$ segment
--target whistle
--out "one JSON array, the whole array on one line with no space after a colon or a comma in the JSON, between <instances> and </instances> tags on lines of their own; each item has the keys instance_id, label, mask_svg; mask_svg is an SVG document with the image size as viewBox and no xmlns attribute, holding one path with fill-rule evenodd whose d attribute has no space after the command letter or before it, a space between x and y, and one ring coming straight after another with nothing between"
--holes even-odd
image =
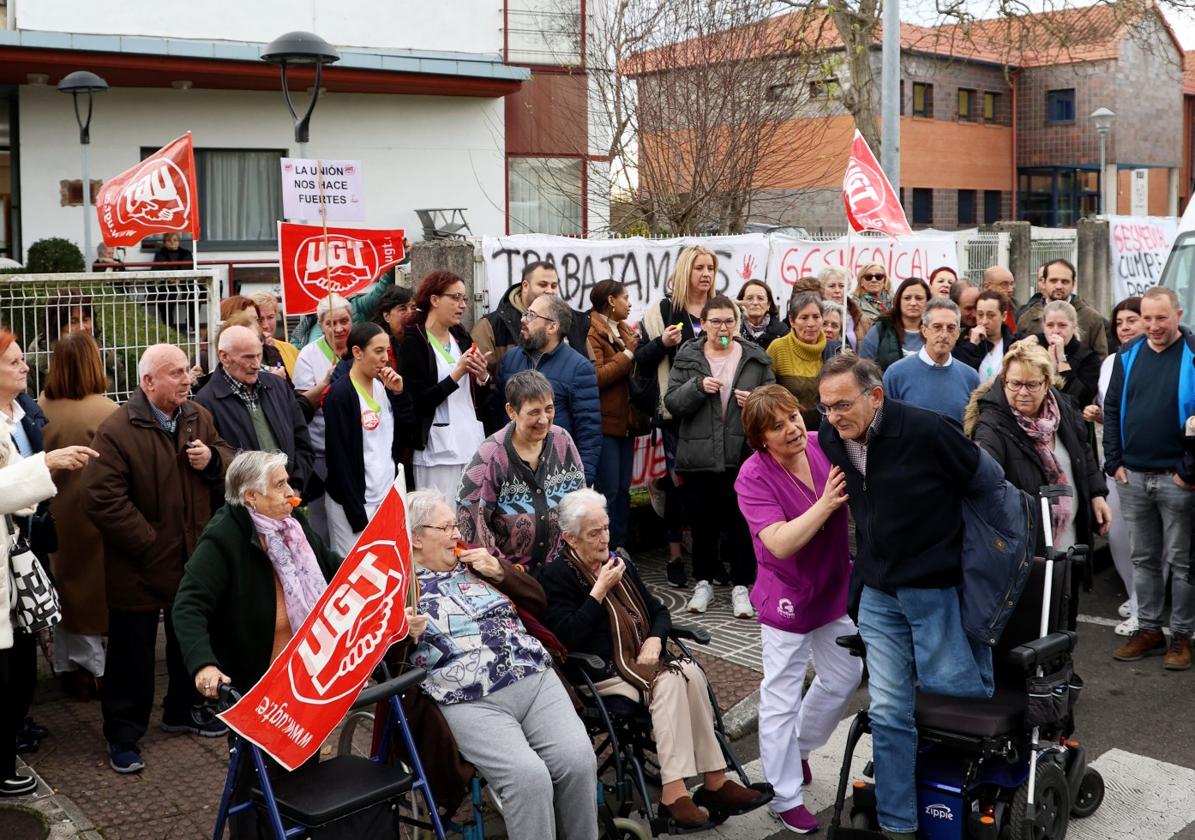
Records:
<instances>
[{"instance_id":1,"label":"whistle","mask_svg":"<svg viewBox=\"0 0 1195 840\"><path fill-rule=\"evenodd\" d=\"M463 553L465 549L464 544L457 542L453 550L455 558L460 558Z\"/></svg>"},{"instance_id":2,"label":"whistle","mask_svg":"<svg viewBox=\"0 0 1195 840\"><path fill-rule=\"evenodd\" d=\"M678 330L683 329L683 322L678 322L674 325Z\"/></svg>"},{"instance_id":3,"label":"whistle","mask_svg":"<svg viewBox=\"0 0 1195 840\"><path fill-rule=\"evenodd\" d=\"M287 502L292 508L296 508L300 506L302 502L300 497L295 496L287 497Z\"/></svg>"},{"instance_id":4,"label":"whistle","mask_svg":"<svg viewBox=\"0 0 1195 840\"><path fill-rule=\"evenodd\" d=\"M727 336L723 336L719 339L723 348L728 347L730 340Z\"/></svg>"}]
</instances>

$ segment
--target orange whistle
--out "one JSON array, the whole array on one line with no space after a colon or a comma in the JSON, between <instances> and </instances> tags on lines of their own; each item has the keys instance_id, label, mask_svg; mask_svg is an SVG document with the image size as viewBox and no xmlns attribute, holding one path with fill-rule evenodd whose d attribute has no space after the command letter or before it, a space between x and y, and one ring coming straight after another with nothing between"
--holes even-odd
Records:
<instances>
[{"instance_id":1,"label":"orange whistle","mask_svg":"<svg viewBox=\"0 0 1195 840\"><path fill-rule=\"evenodd\" d=\"M300 497L292 496L287 499L288 504L293 508L296 508L300 506L302 502Z\"/></svg>"},{"instance_id":2,"label":"orange whistle","mask_svg":"<svg viewBox=\"0 0 1195 840\"><path fill-rule=\"evenodd\" d=\"M459 542L454 546L454 556L458 558L462 555L465 549L464 545Z\"/></svg>"}]
</instances>

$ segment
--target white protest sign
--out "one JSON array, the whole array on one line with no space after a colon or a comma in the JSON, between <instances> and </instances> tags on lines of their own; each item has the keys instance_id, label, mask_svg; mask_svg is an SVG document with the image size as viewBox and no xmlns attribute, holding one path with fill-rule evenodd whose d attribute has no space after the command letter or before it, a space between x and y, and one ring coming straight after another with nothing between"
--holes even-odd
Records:
<instances>
[{"instance_id":1,"label":"white protest sign","mask_svg":"<svg viewBox=\"0 0 1195 840\"><path fill-rule=\"evenodd\" d=\"M1108 216L1110 244L1112 299L1118 301L1130 296L1139 296L1147 289L1158 284L1169 252L1177 235L1178 219L1174 217L1120 216Z\"/></svg>"},{"instance_id":2,"label":"white protest sign","mask_svg":"<svg viewBox=\"0 0 1195 840\"><path fill-rule=\"evenodd\" d=\"M907 277L920 277L927 280L935 268L946 266L959 273L957 235L949 232L924 232L897 238L873 236L855 236L826 241L814 241L771 235L771 253L767 274L769 284L782 301L788 299L788 291L802 276L817 276L825 267L846 267L853 288L857 273L868 264L876 263L885 266L894 287Z\"/></svg>"},{"instance_id":3,"label":"white protest sign","mask_svg":"<svg viewBox=\"0 0 1195 840\"><path fill-rule=\"evenodd\" d=\"M336 160L281 158L281 167L284 216L293 220L360 221L365 219L361 162L357 160Z\"/></svg>"},{"instance_id":4,"label":"white protest sign","mask_svg":"<svg viewBox=\"0 0 1195 840\"><path fill-rule=\"evenodd\" d=\"M680 252L689 245L702 244L718 256L716 291L734 296L747 279L764 277L768 267L769 245L767 236L762 234L716 237L692 237L652 240L639 237L607 240L592 240L550 235L528 234L483 238L482 247L487 274L488 310L493 311L511 285L519 283L524 265L542 260L556 265L560 283L559 293L574 309L589 310L589 291L599 282L610 278L626 284L632 306L631 322L637 322L648 307L667 295L667 285Z\"/></svg>"}]
</instances>

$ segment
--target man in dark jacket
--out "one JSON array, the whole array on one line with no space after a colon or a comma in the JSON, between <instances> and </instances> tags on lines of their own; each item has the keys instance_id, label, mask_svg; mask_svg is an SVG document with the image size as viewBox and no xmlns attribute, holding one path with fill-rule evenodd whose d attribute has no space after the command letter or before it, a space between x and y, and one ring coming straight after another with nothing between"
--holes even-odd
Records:
<instances>
[{"instance_id":1,"label":"man in dark jacket","mask_svg":"<svg viewBox=\"0 0 1195 840\"><path fill-rule=\"evenodd\" d=\"M277 450L286 454L288 476L292 487L301 493L310 477L315 456L301 407L292 388L282 378L261 370L262 342L249 328L241 326L226 327L220 334L218 350L220 365L194 399L211 413L219 433L230 445L239 450Z\"/></svg>"},{"instance_id":2,"label":"man in dark jacket","mask_svg":"<svg viewBox=\"0 0 1195 840\"><path fill-rule=\"evenodd\" d=\"M555 266L549 262L539 261L527 264L523 269L521 282L511 287L503 296L497 307L474 325L471 335L482 355L488 352L489 370L492 384L496 379L506 353L520 344L522 321L534 301L541 295L559 296L559 281ZM588 314L570 308L569 326L561 333L571 348L583 355L591 358L588 342L590 319ZM492 390L483 418L487 436L509 422L504 410L505 402L501 387Z\"/></svg>"},{"instance_id":3,"label":"man in dark jacket","mask_svg":"<svg viewBox=\"0 0 1195 840\"><path fill-rule=\"evenodd\" d=\"M1042 316L1045 305L1052 300L1069 301L1076 309L1079 335L1083 344L1095 352L1101 363L1108 354L1107 336L1105 319L1092 307L1075 293L1076 283L1076 272L1074 266L1066 259L1057 259L1045 264L1042 268L1043 276L1039 279L1038 290L1023 307L1017 311L1016 331L1024 335L1042 332Z\"/></svg>"},{"instance_id":4,"label":"man in dark jacket","mask_svg":"<svg viewBox=\"0 0 1195 840\"><path fill-rule=\"evenodd\" d=\"M145 768L136 744L146 731L153 703L157 629L161 612L166 610L166 655L169 681L161 724L163 731L219 736L227 730L218 720L201 726L192 721L191 708L199 699L184 664L169 612L186 562L211 516L212 489L223 485L224 472L235 452L219 435L209 412L189 399L189 362L183 350L171 345L153 345L145 351L139 363L140 388L99 427L92 446L101 455L83 471L87 497L86 512L103 537L109 620L109 642L102 707L110 764L118 773L133 773Z\"/></svg>"},{"instance_id":5,"label":"man in dark jacket","mask_svg":"<svg viewBox=\"0 0 1195 840\"><path fill-rule=\"evenodd\" d=\"M958 591L964 535L961 498L968 494L979 463L979 451L955 422L939 414L885 398L879 368L869 360L845 354L824 364L819 378L819 410L826 415L818 439L829 460L844 472L857 532L858 551L854 568L855 584L862 587L858 610L859 629L868 652L878 819L888 837L913 840L917 827L915 778L916 734L913 722L916 682L923 691L954 696L991 697L991 649L972 641L963 630Z\"/></svg>"},{"instance_id":6,"label":"man in dark jacket","mask_svg":"<svg viewBox=\"0 0 1195 840\"><path fill-rule=\"evenodd\" d=\"M532 304L522 323L521 346L506 354L499 371L496 385L497 393L505 393L506 382L516 373L529 369L539 370L549 381L553 388L555 403L554 424L569 432L581 456L586 475L586 483L592 485L595 479L602 441L600 401L595 370L589 358L563 343L563 336L569 332L571 312L567 304L556 295L541 295Z\"/></svg>"}]
</instances>

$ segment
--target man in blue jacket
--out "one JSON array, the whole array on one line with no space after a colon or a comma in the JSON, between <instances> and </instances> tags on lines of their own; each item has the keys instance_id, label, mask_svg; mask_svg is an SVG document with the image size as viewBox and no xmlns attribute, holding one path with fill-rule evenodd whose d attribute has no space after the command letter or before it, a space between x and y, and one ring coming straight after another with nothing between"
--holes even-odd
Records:
<instances>
[{"instance_id":1,"label":"man in blue jacket","mask_svg":"<svg viewBox=\"0 0 1195 840\"><path fill-rule=\"evenodd\" d=\"M915 685L930 693L964 697L990 697L993 690L991 650L965 634L960 608L964 530L962 499L978 492L973 485L981 461L978 448L953 421L937 413L885 398L880 371L873 361L841 354L825 364L820 374L818 411L827 417L819 432L819 442L830 461L843 470L856 527L855 589L861 584L857 621L867 651L878 819L886 837L914 840L917 824L915 777L916 733L914 722Z\"/></svg>"},{"instance_id":2,"label":"man in blue jacket","mask_svg":"<svg viewBox=\"0 0 1195 840\"><path fill-rule=\"evenodd\" d=\"M497 378L496 392L502 394L510 377L523 370L534 369L543 374L552 385L555 401L555 424L569 432L581 456L588 485L594 482L602 440L600 402L595 370L590 360L563 341L570 329L572 313L567 303L555 295L545 294L538 297L532 302L522 320L519 348L511 350L504 355Z\"/></svg>"}]
</instances>

